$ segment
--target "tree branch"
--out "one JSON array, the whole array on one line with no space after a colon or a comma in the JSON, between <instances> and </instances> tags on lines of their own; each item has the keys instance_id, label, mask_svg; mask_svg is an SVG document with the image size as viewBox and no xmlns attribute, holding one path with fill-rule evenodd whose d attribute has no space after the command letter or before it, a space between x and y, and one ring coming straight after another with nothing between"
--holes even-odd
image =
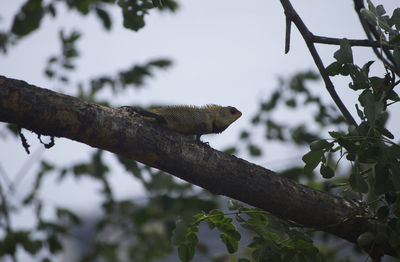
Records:
<instances>
[{"instance_id":1,"label":"tree branch","mask_svg":"<svg viewBox=\"0 0 400 262\"><path fill-rule=\"evenodd\" d=\"M72 97L30 85L25 82L0 76L0 121L16 124L39 134L69 138L91 146L109 151L159 169L206 189L214 193L230 197L260 208L274 215L303 225L320 229L352 242L356 242L357 237L364 232L375 232L379 226L374 219L370 219L372 213L360 202L346 199L302 185L278 175L272 171L198 143L184 136L145 120L137 114L132 114L125 110L110 108L91 103ZM381 249L376 248L375 252L384 253L395 256L395 252L388 243Z\"/></svg>"},{"instance_id":2,"label":"tree branch","mask_svg":"<svg viewBox=\"0 0 400 262\"><path fill-rule=\"evenodd\" d=\"M383 44L384 45L380 45L377 47L373 47L373 50L377 57L389 68L399 76L400 76L400 69L396 66L394 57L393 56L389 49L391 49L389 47ZM380 40L380 36L377 31L372 25L368 24L361 14L361 9L366 7L364 5L364 0L354 0L354 2L355 10L359 18L361 24L369 40L374 41L374 39L379 40ZM386 59L378 49L378 47L382 48L383 52L384 52L388 59Z\"/></svg>"},{"instance_id":3,"label":"tree branch","mask_svg":"<svg viewBox=\"0 0 400 262\"><path fill-rule=\"evenodd\" d=\"M352 46L373 47L378 48L383 46L389 49L391 49L400 48L400 46L391 45L385 42L380 42L367 39L361 39L363 40L355 39L348 39L349 42L351 46ZM312 42L316 43L327 44L336 45L340 45L340 39L336 38L335 38L313 35L312 38Z\"/></svg>"},{"instance_id":4,"label":"tree branch","mask_svg":"<svg viewBox=\"0 0 400 262\"><path fill-rule=\"evenodd\" d=\"M304 39L309 50L320 73L325 83L326 88L335 103L343 115L347 122L351 125L357 126L356 122L336 92L334 86L329 77L326 71L322 61L314 45L314 36L308 29L297 13L294 9L289 0L280 0L285 12L286 18L289 18L296 26L300 32Z\"/></svg>"}]
</instances>

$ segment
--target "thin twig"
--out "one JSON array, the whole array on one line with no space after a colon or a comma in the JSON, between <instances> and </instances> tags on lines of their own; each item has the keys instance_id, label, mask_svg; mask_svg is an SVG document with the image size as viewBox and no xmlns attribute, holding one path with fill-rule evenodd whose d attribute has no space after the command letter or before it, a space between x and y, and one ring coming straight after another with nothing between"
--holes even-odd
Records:
<instances>
[{"instance_id":1,"label":"thin twig","mask_svg":"<svg viewBox=\"0 0 400 262\"><path fill-rule=\"evenodd\" d=\"M292 24L291 20L287 15L286 18L286 27L285 44L285 53L286 55L289 51L290 49L290 45L291 29L291 24Z\"/></svg>"},{"instance_id":2,"label":"thin twig","mask_svg":"<svg viewBox=\"0 0 400 262\"><path fill-rule=\"evenodd\" d=\"M322 61L318 53L315 48L313 40L314 36L308 29L297 13L294 9L289 0L280 0L285 12L286 17L290 19L296 26L300 32L304 39L310 52L319 71L325 83L326 88L330 95L348 123L351 125L357 126L356 122L336 92L334 86L329 77L326 71Z\"/></svg>"},{"instance_id":3,"label":"thin twig","mask_svg":"<svg viewBox=\"0 0 400 262\"><path fill-rule=\"evenodd\" d=\"M391 49L400 48L400 46L392 45L389 44L385 42L380 42L367 39L348 39L349 42L351 46L371 47L375 47L378 48L384 46L389 49ZM313 35L313 41L314 43L318 43L336 45L340 45L340 39L338 38L334 38L321 36Z\"/></svg>"}]
</instances>

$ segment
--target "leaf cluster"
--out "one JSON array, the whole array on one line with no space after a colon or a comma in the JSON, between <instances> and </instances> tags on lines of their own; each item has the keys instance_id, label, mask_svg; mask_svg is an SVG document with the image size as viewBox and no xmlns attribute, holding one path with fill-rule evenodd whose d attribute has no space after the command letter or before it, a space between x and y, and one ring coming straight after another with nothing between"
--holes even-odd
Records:
<instances>
[{"instance_id":1,"label":"leaf cluster","mask_svg":"<svg viewBox=\"0 0 400 262\"><path fill-rule=\"evenodd\" d=\"M243 248L244 254L239 256L236 260L241 262L250 261L322 261L318 249L314 247L312 239L306 234L302 232L293 224L291 225L286 222L276 218L261 210L244 206L233 200L228 200L229 213L225 213L220 210L213 210L208 213L200 213L193 216L191 220L178 220L173 234L173 243L178 246L178 251L180 260L186 262L192 260L196 252L196 248L199 241L197 235L199 231L199 227L202 223L206 223L210 229L218 229L221 241L225 244L227 251L232 254L239 252L239 244L242 234L251 234L251 239L247 246ZM234 216L236 221L235 224L230 216Z\"/></svg>"},{"instance_id":2,"label":"leaf cluster","mask_svg":"<svg viewBox=\"0 0 400 262\"><path fill-rule=\"evenodd\" d=\"M112 18L108 9L117 2L123 14L123 24L125 28L137 31L145 26L145 17L149 14L150 10L155 9L161 11L168 11L175 12L178 8L178 3L174 0L117 0L90 0L82 1L78 0L60 1L26 0L18 12L14 17L11 27L8 31L0 32L0 52L6 53L9 46L17 43L21 38L25 37L38 30L44 18L49 15L53 18L58 16L59 5L65 4L69 10L73 10L84 16L93 14L98 18L104 29L110 30L112 26Z\"/></svg>"}]
</instances>

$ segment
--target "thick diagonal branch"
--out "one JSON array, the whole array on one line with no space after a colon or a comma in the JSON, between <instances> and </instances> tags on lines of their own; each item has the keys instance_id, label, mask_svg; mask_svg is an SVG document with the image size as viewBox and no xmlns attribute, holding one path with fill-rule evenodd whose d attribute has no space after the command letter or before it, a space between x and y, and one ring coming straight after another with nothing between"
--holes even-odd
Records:
<instances>
[{"instance_id":1,"label":"thick diagonal branch","mask_svg":"<svg viewBox=\"0 0 400 262\"><path fill-rule=\"evenodd\" d=\"M12 123L41 134L67 138L81 142L91 146L109 151L159 169L206 189L216 194L224 195L239 200L267 211L276 216L294 221L305 226L314 227L334 234L353 243L360 234L368 231L375 232L378 227L374 219L370 219L371 212L359 202L346 199L313 189L277 175L274 172L231 155L220 152L160 126L146 121L136 114L132 114L122 109L114 109L87 102L68 96L30 85L25 82L0 76L0 121ZM396 255L388 244L383 253Z\"/></svg>"}]
</instances>

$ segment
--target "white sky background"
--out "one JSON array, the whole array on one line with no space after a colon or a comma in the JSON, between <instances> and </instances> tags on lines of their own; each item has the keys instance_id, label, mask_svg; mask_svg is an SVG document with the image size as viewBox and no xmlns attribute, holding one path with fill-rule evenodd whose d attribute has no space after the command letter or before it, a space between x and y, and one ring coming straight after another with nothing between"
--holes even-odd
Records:
<instances>
[{"instance_id":1,"label":"white sky background","mask_svg":"<svg viewBox=\"0 0 400 262\"><path fill-rule=\"evenodd\" d=\"M248 126L252 115L256 112L260 100L268 96L277 83L277 76L287 77L299 71L316 68L303 40L293 24L290 54L284 55L285 18L279 0L271 1L204 0L200 1L180 1L181 7L175 14L154 12L146 18L146 27L137 33L123 28L119 8L112 11L113 30L105 33L96 16L83 17L74 12L65 13L60 9L56 19L47 17L43 22L40 30L9 49L7 56L0 56L0 75L23 80L41 87L53 89L54 83L47 80L43 74L45 64L50 55L59 53L58 29L62 26L69 33L73 28L83 31L83 37L76 46L82 55L72 76L74 83L105 74L111 75L118 70L127 69L134 63L143 63L154 58L167 57L175 62L167 71L155 71L155 78L148 80L146 87L138 91L134 90L111 100L115 106L130 104L148 105L153 104L183 104L202 105L211 103L236 106L244 115L222 134L201 137L214 148L221 149L237 140L239 132ZM353 1L292 0L293 5L313 34L333 37L366 39L353 8ZM15 177L24 163L34 156L33 152L40 150L44 157L59 165L67 166L90 157L88 146L70 140L58 138L54 147L49 150L42 150L38 140L25 130L32 153L28 157L19 141L9 136L6 140L0 139L0 165L11 179ZM97 192L101 186L88 179L67 179L61 184L57 184L51 177L42 185L41 196L51 204L72 207L76 211L85 211L98 208L100 203ZM257 162L273 170L294 160L301 161L302 152L272 143L268 148L264 148L266 155ZM129 175L116 166L110 176L117 197L142 196L143 192ZM8 29L13 15L24 1L1 0L0 9L1 20L0 27ZM23 198L31 187L38 163L34 161L30 169L23 169L22 173L27 173L16 188L15 199ZM349 80L335 80L337 90L356 119L354 108L355 94L347 87ZM353 48L355 60L359 65L376 58L368 48ZM333 61L333 53L339 46L319 46L318 50L326 66ZM393 131L397 139L400 129L399 124L392 118L400 112L398 104L394 109L389 129ZM381 0L389 14L399 5L397 0ZM326 99L330 99L322 82L313 91L324 94ZM283 113L282 120L295 121L300 116ZM17 223L23 225L28 222L21 216ZM68 94L68 87L61 90ZM377 66L373 64L372 69L378 70ZM106 157L112 164L113 158ZM5 180L0 176L1 184ZM76 87L72 83L71 90Z\"/></svg>"}]
</instances>

